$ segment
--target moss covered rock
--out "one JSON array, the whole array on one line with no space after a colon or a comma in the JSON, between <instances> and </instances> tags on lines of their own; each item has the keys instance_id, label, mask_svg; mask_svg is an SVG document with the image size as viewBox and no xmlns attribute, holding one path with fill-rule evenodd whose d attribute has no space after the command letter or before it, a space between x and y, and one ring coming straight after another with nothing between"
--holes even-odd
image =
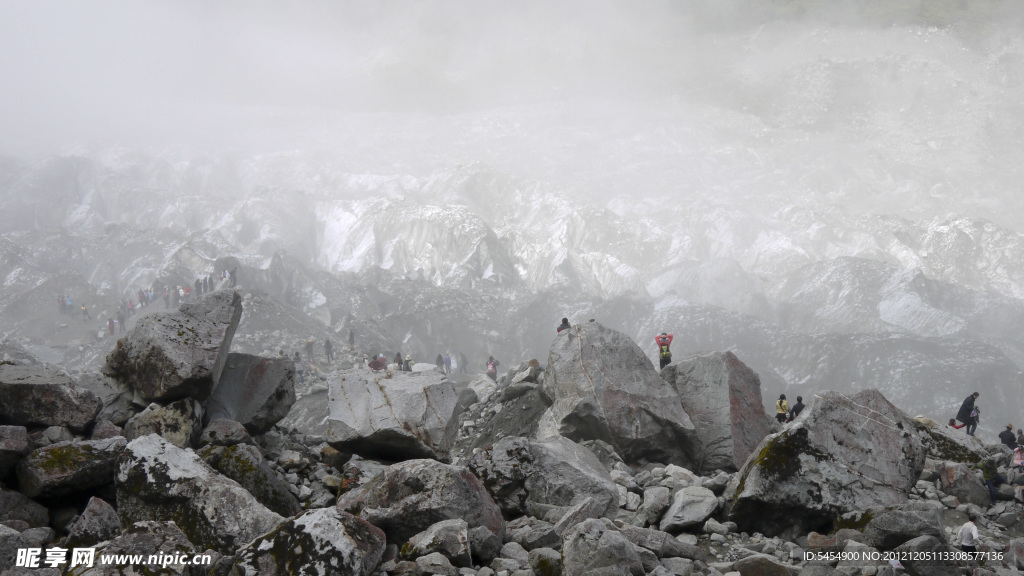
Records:
<instances>
[{"instance_id":1,"label":"moss covered rock","mask_svg":"<svg viewBox=\"0 0 1024 576\"><path fill-rule=\"evenodd\" d=\"M62 496L114 483L115 463L127 444L123 436L103 440L62 442L40 448L32 452L19 463L17 473L20 490L29 498Z\"/></svg>"}]
</instances>

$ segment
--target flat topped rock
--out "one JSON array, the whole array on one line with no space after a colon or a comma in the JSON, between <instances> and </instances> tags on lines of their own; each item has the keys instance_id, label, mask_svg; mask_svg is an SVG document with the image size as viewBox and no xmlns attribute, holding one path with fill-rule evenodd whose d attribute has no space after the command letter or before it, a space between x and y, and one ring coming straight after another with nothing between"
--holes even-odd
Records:
<instances>
[{"instance_id":1,"label":"flat topped rock","mask_svg":"<svg viewBox=\"0 0 1024 576\"><path fill-rule=\"evenodd\" d=\"M159 313L140 318L107 357L106 372L126 384L146 401L160 400L165 401L188 397L203 401L214 391L227 361L230 344L242 313L241 297L234 291L216 291L205 296L196 302L183 305L178 311Z\"/></svg>"},{"instance_id":2,"label":"flat topped rock","mask_svg":"<svg viewBox=\"0 0 1024 576\"><path fill-rule=\"evenodd\" d=\"M0 424L28 426L64 426L79 433L92 424L102 407L100 399L91 392L77 386L71 378L62 372L55 369L39 366L0 365Z\"/></svg>"}]
</instances>

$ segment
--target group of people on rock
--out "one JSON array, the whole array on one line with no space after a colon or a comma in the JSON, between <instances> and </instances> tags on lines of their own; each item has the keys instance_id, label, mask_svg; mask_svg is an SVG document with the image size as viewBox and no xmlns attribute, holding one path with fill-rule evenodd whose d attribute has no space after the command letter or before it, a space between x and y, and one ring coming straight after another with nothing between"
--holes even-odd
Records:
<instances>
[{"instance_id":1,"label":"group of people on rock","mask_svg":"<svg viewBox=\"0 0 1024 576\"><path fill-rule=\"evenodd\" d=\"M781 394L776 403L776 420L781 424L794 421L804 409L805 407L802 401L802 396L797 396L797 402L790 408L785 394Z\"/></svg>"}]
</instances>

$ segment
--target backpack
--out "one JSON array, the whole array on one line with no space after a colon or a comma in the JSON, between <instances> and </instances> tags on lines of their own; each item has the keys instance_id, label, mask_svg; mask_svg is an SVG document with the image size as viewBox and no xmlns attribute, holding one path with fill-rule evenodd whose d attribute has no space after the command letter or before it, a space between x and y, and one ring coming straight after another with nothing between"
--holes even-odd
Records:
<instances>
[{"instance_id":1,"label":"backpack","mask_svg":"<svg viewBox=\"0 0 1024 576\"><path fill-rule=\"evenodd\" d=\"M660 358L670 358L671 354L670 349L668 344L662 344L659 346L660 350Z\"/></svg>"},{"instance_id":2,"label":"backpack","mask_svg":"<svg viewBox=\"0 0 1024 576\"><path fill-rule=\"evenodd\" d=\"M490 373L495 373L496 369L495 365L493 361L487 363L487 372Z\"/></svg>"}]
</instances>

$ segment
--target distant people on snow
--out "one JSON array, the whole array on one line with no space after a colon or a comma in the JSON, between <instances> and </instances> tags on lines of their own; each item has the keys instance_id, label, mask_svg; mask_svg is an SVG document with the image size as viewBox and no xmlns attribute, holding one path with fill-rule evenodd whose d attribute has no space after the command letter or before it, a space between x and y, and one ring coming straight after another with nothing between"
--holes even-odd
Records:
<instances>
[{"instance_id":1,"label":"distant people on snow","mask_svg":"<svg viewBox=\"0 0 1024 576\"><path fill-rule=\"evenodd\" d=\"M950 426L957 429L967 426L967 435L973 436L980 418L980 411L975 404L976 399L981 395L977 392L975 392L966 398L962 404L956 416L955 420L961 422L961 425L957 425L951 419Z\"/></svg>"},{"instance_id":2,"label":"distant people on snow","mask_svg":"<svg viewBox=\"0 0 1024 576\"><path fill-rule=\"evenodd\" d=\"M785 394L781 394L777 401L776 406L777 411L776 418L779 423L785 423L787 419L789 411L789 407L788 402Z\"/></svg>"},{"instance_id":3,"label":"distant people on snow","mask_svg":"<svg viewBox=\"0 0 1024 576\"><path fill-rule=\"evenodd\" d=\"M556 329L558 333L560 333L565 330L567 330L572 327L571 326L567 318L563 317L562 319L562 323Z\"/></svg>"},{"instance_id":4,"label":"distant people on snow","mask_svg":"<svg viewBox=\"0 0 1024 576\"><path fill-rule=\"evenodd\" d=\"M1013 450L1018 446L1017 439L1013 431L1013 424L1007 424L1006 429L1000 433L998 436L1002 443Z\"/></svg>"},{"instance_id":5,"label":"distant people on snow","mask_svg":"<svg viewBox=\"0 0 1024 576\"><path fill-rule=\"evenodd\" d=\"M802 403L802 396L798 396L796 404L789 410L787 421L790 422L794 421L799 415L806 406Z\"/></svg>"},{"instance_id":6,"label":"distant people on snow","mask_svg":"<svg viewBox=\"0 0 1024 576\"><path fill-rule=\"evenodd\" d=\"M670 345L673 339L673 335L664 332L655 338L659 351L660 370L662 369L671 363L671 356Z\"/></svg>"},{"instance_id":7,"label":"distant people on snow","mask_svg":"<svg viewBox=\"0 0 1024 576\"><path fill-rule=\"evenodd\" d=\"M492 356L489 356L486 366L487 371L486 375L494 381L496 382L497 376L497 368L501 363Z\"/></svg>"}]
</instances>

